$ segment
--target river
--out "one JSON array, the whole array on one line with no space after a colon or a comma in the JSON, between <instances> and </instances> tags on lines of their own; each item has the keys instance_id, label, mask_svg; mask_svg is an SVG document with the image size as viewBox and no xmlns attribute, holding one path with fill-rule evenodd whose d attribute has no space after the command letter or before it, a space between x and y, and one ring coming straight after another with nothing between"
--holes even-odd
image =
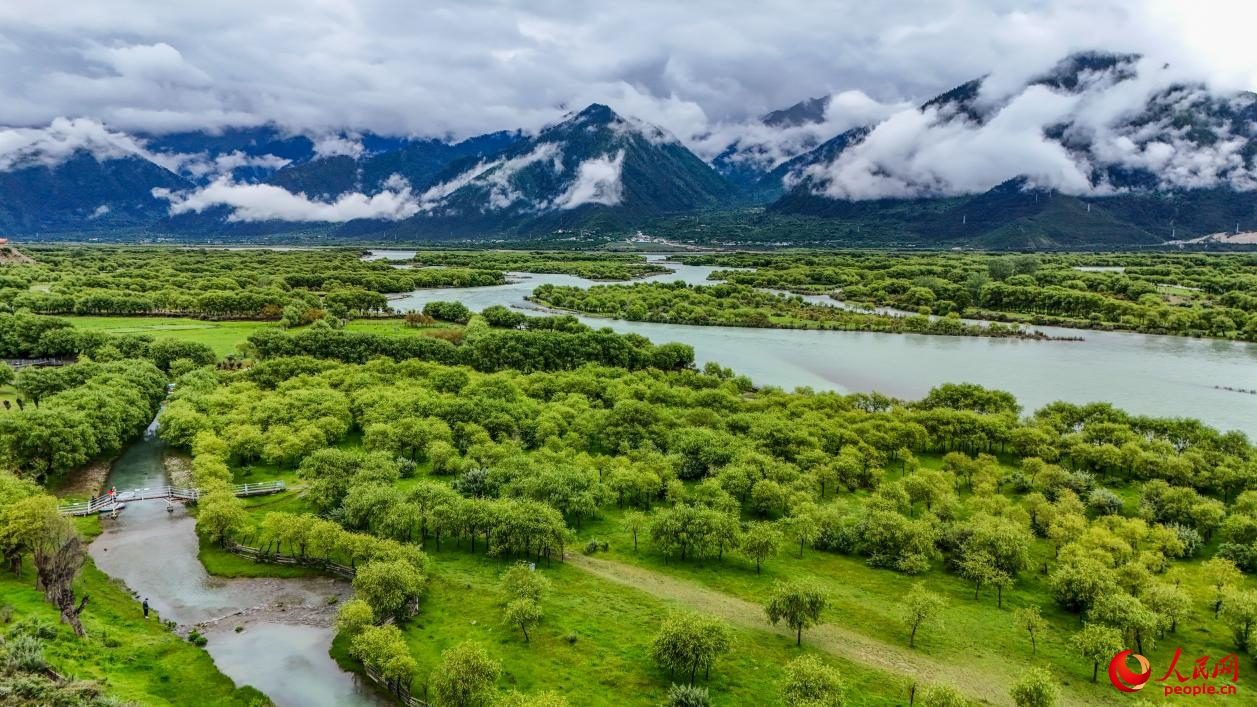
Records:
<instances>
[{"instance_id":1,"label":"river","mask_svg":"<svg viewBox=\"0 0 1257 707\"><path fill-rule=\"evenodd\" d=\"M880 392L902 398L921 398L931 388L944 382L970 382L1012 392L1029 412L1057 399L1076 403L1109 402L1132 413L1163 417L1194 417L1220 429L1238 429L1257 439L1257 395L1220 390L1217 386L1257 390L1257 344L1207 339L1041 327L1034 328L1054 336L1083 337L1085 342L1038 341L997 338L695 326L622 321L581 316L581 320L594 326L644 335L657 343L676 341L692 345L699 365L714 360L759 383L791 389L800 386L847 392ZM584 287L603 284L568 275L511 273L509 284L475 288L418 290L391 302L397 310L421 309L430 300L460 300L475 311L493 305L538 309L524 298L543 283ZM674 271L640 280L703 283L715 268L663 263ZM413 257L413 251L375 250L370 258L400 259ZM650 255L648 259L661 263L666 256Z\"/></svg>"},{"instance_id":2,"label":"river","mask_svg":"<svg viewBox=\"0 0 1257 707\"><path fill-rule=\"evenodd\" d=\"M230 579L211 577L199 560L195 521L179 503L169 514L162 500L132 502L114 519L102 518L103 532L88 547L96 566L148 600L160 617L188 627L200 624L208 640L206 648L219 669L239 685L251 685L268 695L277 706L364 706L389 705L356 675L342 671L328 654L334 632L335 607L352 593L347 583L329 578L268 579ZM141 439L128 448L111 469L107 485L122 490L157 487L168 484L162 460L164 444L155 436L155 422Z\"/></svg>"}]
</instances>

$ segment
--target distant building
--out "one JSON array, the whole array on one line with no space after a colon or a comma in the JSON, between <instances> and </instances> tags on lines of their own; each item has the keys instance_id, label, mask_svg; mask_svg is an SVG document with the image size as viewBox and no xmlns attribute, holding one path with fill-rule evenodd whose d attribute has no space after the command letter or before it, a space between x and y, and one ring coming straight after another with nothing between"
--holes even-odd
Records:
<instances>
[{"instance_id":1,"label":"distant building","mask_svg":"<svg viewBox=\"0 0 1257 707\"><path fill-rule=\"evenodd\" d=\"M7 245L10 241L6 238L0 237L0 246Z\"/></svg>"}]
</instances>

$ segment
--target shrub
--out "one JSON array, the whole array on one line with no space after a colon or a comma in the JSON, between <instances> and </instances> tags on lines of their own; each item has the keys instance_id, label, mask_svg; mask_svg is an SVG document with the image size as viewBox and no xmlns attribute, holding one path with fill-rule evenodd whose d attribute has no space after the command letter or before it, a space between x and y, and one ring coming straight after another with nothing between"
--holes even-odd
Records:
<instances>
[{"instance_id":1,"label":"shrub","mask_svg":"<svg viewBox=\"0 0 1257 707\"><path fill-rule=\"evenodd\" d=\"M668 691L667 702L667 707L710 707L711 703L708 688L698 686L673 684Z\"/></svg>"},{"instance_id":2,"label":"shrub","mask_svg":"<svg viewBox=\"0 0 1257 707\"><path fill-rule=\"evenodd\" d=\"M439 320L464 324L468 322L471 316L471 311L463 304L459 302L434 301L426 304L422 313L427 316Z\"/></svg>"},{"instance_id":3,"label":"shrub","mask_svg":"<svg viewBox=\"0 0 1257 707\"><path fill-rule=\"evenodd\" d=\"M3 664L7 670L27 672L41 671L48 666L44 658L44 650L43 641L35 636L24 633L17 633L0 642L0 652L3 656Z\"/></svg>"},{"instance_id":4,"label":"shrub","mask_svg":"<svg viewBox=\"0 0 1257 707\"><path fill-rule=\"evenodd\" d=\"M1103 487L1092 490L1087 499L1087 505L1088 509L1100 516L1109 515L1117 515L1122 512L1124 505L1122 500L1115 492Z\"/></svg>"}]
</instances>

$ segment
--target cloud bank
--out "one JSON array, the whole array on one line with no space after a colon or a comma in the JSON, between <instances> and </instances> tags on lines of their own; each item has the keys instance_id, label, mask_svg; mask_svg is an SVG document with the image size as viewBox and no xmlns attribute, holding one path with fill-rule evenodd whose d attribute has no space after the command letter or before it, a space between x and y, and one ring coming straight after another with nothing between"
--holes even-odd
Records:
<instances>
[{"instance_id":1,"label":"cloud bank","mask_svg":"<svg viewBox=\"0 0 1257 707\"><path fill-rule=\"evenodd\" d=\"M1241 117L1257 100L1250 96L1220 98L1194 82L1195 76L1148 58L1109 70L1081 72L1078 85L1072 88L1034 82L1013 89L998 80L986 82L973 104L979 120L953 105L902 109L881 122L860 142L830 162L810 166L788 177L787 184L808 183L817 194L844 200L932 197L979 193L1012 178L1026 177L1029 186L1056 190L1075 195L1110 195L1126 188L1109 180L1111 170L1140 171L1151 175L1161 189L1190 189L1222 186L1245 191L1257 188L1257 169L1246 163L1242 150L1257 136L1257 125Z\"/></svg>"},{"instance_id":2,"label":"cloud bank","mask_svg":"<svg viewBox=\"0 0 1257 707\"><path fill-rule=\"evenodd\" d=\"M702 145L702 136L754 131L754 117L810 97L858 91L880 105L916 101L998 67L1012 85L1067 53L1092 48L1153 54L1233 88L1257 86L1247 34L1257 21L1257 8L1220 0L919 0L823 4L801 0L734 4L709 0L571 4L532 0L485 4L448 2L398 3L387 0L253 1L221 0L210 5L122 0L67 0L52 8L35 0L8 0L0 8L0 125L43 126L59 116L90 117L122 130L156 132L273 123L313 135L356 130L386 134L465 137L501 129L537 129L572 108L599 101L663 127L691 146Z\"/></svg>"},{"instance_id":3,"label":"cloud bank","mask_svg":"<svg viewBox=\"0 0 1257 707\"><path fill-rule=\"evenodd\" d=\"M282 188L264 184L242 184L234 182L228 177L221 177L202 189L180 193L160 188L152 190L153 197L169 201L171 215L202 212L214 207L228 207L231 211L227 218L229 222L279 221L340 223L360 219L402 220L418 213L420 208L408 182L394 174L379 193L369 196L359 193L347 193L330 202L312 200L302 193L294 194Z\"/></svg>"}]
</instances>

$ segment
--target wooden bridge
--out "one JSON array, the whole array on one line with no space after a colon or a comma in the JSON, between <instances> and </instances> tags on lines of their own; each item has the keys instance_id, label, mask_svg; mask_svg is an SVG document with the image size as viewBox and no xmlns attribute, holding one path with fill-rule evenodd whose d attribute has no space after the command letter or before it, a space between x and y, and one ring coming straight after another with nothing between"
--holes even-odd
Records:
<instances>
[{"instance_id":1,"label":"wooden bridge","mask_svg":"<svg viewBox=\"0 0 1257 707\"><path fill-rule=\"evenodd\" d=\"M45 357L43 358L32 358L4 359L4 362L16 371L29 367L59 366L68 365L76 362L75 358L61 357Z\"/></svg>"},{"instance_id":2,"label":"wooden bridge","mask_svg":"<svg viewBox=\"0 0 1257 707\"><path fill-rule=\"evenodd\" d=\"M64 504L58 507L61 515L84 516L102 512L110 513L120 510L128 503L147 500L162 499L169 501L177 500L196 503L202 494L197 488L166 486L120 491L114 497L106 494L89 501ZM256 483L237 484L231 488L235 496L240 497L274 494L287 490L283 481L269 481Z\"/></svg>"}]
</instances>

